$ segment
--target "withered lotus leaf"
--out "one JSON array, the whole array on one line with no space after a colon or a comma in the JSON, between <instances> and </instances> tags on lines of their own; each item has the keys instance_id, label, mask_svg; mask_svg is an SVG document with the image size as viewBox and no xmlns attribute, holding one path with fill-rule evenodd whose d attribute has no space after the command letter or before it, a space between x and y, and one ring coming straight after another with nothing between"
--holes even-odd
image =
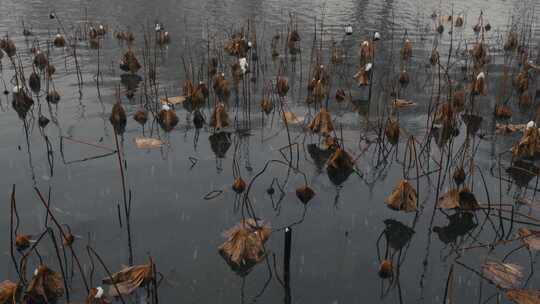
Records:
<instances>
[{"instance_id":1,"label":"withered lotus leaf","mask_svg":"<svg viewBox=\"0 0 540 304\"><path fill-rule=\"evenodd\" d=\"M130 48L123 56L120 62L120 67L123 71L127 72L136 73L141 67L141 65L136 57L134 53Z\"/></svg>"},{"instance_id":2,"label":"withered lotus leaf","mask_svg":"<svg viewBox=\"0 0 540 304\"><path fill-rule=\"evenodd\" d=\"M524 133L519 141L515 144L513 146L511 150L514 157L533 157L540 152L540 134L537 129L533 127L534 128L526 128Z\"/></svg>"},{"instance_id":3,"label":"withered lotus leaf","mask_svg":"<svg viewBox=\"0 0 540 304\"><path fill-rule=\"evenodd\" d=\"M113 106L109 119L110 123L113 125L114 129L117 134L121 134L124 132L127 121L127 118L126 113L123 107L120 102L116 102Z\"/></svg>"},{"instance_id":4,"label":"withered lotus leaf","mask_svg":"<svg viewBox=\"0 0 540 304\"><path fill-rule=\"evenodd\" d=\"M147 111L143 109L139 109L133 116L133 119L139 123L139 124L143 125L147 122L148 116Z\"/></svg>"},{"instance_id":5,"label":"withered lotus leaf","mask_svg":"<svg viewBox=\"0 0 540 304\"><path fill-rule=\"evenodd\" d=\"M482 267L483 274L496 285L501 288L508 289L518 286L523 275L521 266L515 264L495 262L493 261L487 261Z\"/></svg>"},{"instance_id":6,"label":"withered lotus leaf","mask_svg":"<svg viewBox=\"0 0 540 304\"><path fill-rule=\"evenodd\" d=\"M211 115L210 126L217 129L227 128L230 124L229 116L225 108L224 104L220 102L215 107Z\"/></svg>"},{"instance_id":7,"label":"withered lotus leaf","mask_svg":"<svg viewBox=\"0 0 540 304\"><path fill-rule=\"evenodd\" d=\"M412 56L412 44L410 40L409 39L405 39L401 51L400 51L402 59L406 61L407 60L409 60Z\"/></svg>"},{"instance_id":8,"label":"withered lotus leaf","mask_svg":"<svg viewBox=\"0 0 540 304\"><path fill-rule=\"evenodd\" d=\"M28 235L23 235L17 234L15 238L15 247L20 251L26 250L30 245L30 236Z\"/></svg>"},{"instance_id":9,"label":"withered lotus leaf","mask_svg":"<svg viewBox=\"0 0 540 304\"><path fill-rule=\"evenodd\" d=\"M103 284L110 285L108 293L110 297L117 297L121 294L122 295L128 295L134 292L137 288L142 287L149 283L153 278L153 268L151 262L146 264L138 265L127 267L120 271L113 274L109 277L104 278L102 281Z\"/></svg>"},{"instance_id":10,"label":"withered lotus leaf","mask_svg":"<svg viewBox=\"0 0 540 304\"><path fill-rule=\"evenodd\" d=\"M305 185L307 186L302 186L297 188L296 191L296 195L299 200L304 204L307 204L315 195L315 193L309 186Z\"/></svg>"},{"instance_id":11,"label":"withered lotus leaf","mask_svg":"<svg viewBox=\"0 0 540 304\"><path fill-rule=\"evenodd\" d=\"M85 301L85 304L110 304L111 302L104 294L104 290L100 287L96 287L98 288L91 288L89 292Z\"/></svg>"},{"instance_id":12,"label":"withered lotus leaf","mask_svg":"<svg viewBox=\"0 0 540 304\"><path fill-rule=\"evenodd\" d=\"M28 286L25 295L31 299L35 302L39 303L43 302L46 303L53 302L64 294L64 288L62 278L60 274L52 270L44 265L39 265L34 274L31 281Z\"/></svg>"},{"instance_id":13,"label":"withered lotus leaf","mask_svg":"<svg viewBox=\"0 0 540 304\"><path fill-rule=\"evenodd\" d=\"M437 207L441 209L454 209L459 208L459 191L456 189L452 189L447 192L441 195L438 202Z\"/></svg>"},{"instance_id":14,"label":"withered lotus leaf","mask_svg":"<svg viewBox=\"0 0 540 304\"><path fill-rule=\"evenodd\" d=\"M243 192L244 191L246 187L246 183L245 182L241 177L237 177L234 181L232 187L235 192L239 194Z\"/></svg>"},{"instance_id":15,"label":"withered lotus leaf","mask_svg":"<svg viewBox=\"0 0 540 304\"><path fill-rule=\"evenodd\" d=\"M378 273L380 277L384 279L389 278L393 276L393 269L392 262L389 260L384 260L380 263Z\"/></svg>"},{"instance_id":16,"label":"withered lotus leaf","mask_svg":"<svg viewBox=\"0 0 540 304\"><path fill-rule=\"evenodd\" d=\"M279 96L281 97L285 97L287 94L289 90L289 86L288 81L286 78L282 77L278 77L277 82L277 91Z\"/></svg>"},{"instance_id":17,"label":"withered lotus leaf","mask_svg":"<svg viewBox=\"0 0 540 304\"><path fill-rule=\"evenodd\" d=\"M540 251L540 231L536 231L528 229L528 228L523 227L518 230L519 235L522 239L522 241L527 248L532 251Z\"/></svg>"},{"instance_id":18,"label":"withered lotus leaf","mask_svg":"<svg viewBox=\"0 0 540 304\"><path fill-rule=\"evenodd\" d=\"M458 191L457 189L452 189L440 196L437 206L438 208L443 209L459 209L469 211L475 210L479 208L479 205L473 193L466 187Z\"/></svg>"},{"instance_id":19,"label":"withered lotus leaf","mask_svg":"<svg viewBox=\"0 0 540 304\"><path fill-rule=\"evenodd\" d=\"M512 290L508 290L505 294L506 298L516 304L540 304L540 292L539 290L535 290L529 289L530 290L522 289L510 289Z\"/></svg>"},{"instance_id":20,"label":"withered lotus leaf","mask_svg":"<svg viewBox=\"0 0 540 304\"><path fill-rule=\"evenodd\" d=\"M395 187L391 194L386 198L385 202L389 208L395 210L409 212L413 212L417 210L417 194L416 190L409 182L405 180L401 180Z\"/></svg>"},{"instance_id":21,"label":"withered lotus leaf","mask_svg":"<svg viewBox=\"0 0 540 304\"><path fill-rule=\"evenodd\" d=\"M510 108L508 106L502 105L497 105L495 109L495 116L498 118L506 119L511 117L512 116L512 112Z\"/></svg>"},{"instance_id":22,"label":"withered lotus leaf","mask_svg":"<svg viewBox=\"0 0 540 304\"><path fill-rule=\"evenodd\" d=\"M272 101L267 98L263 98L261 101L261 110L267 115L271 113L274 107Z\"/></svg>"},{"instance_id":23,"label":"withered lotus leaf","mask_svg":"<svg viewBox=\"0 0 540 304\"><path fill-rule=\"evenodd\" d=\"M343 183L354 171L354 161L352 156L342 148L338 146L332 154L329 159L327 169L327 173L330 179L334 184L339 185Z\"/></svg>"},{"instance_id":24,"label":"withered lotus leaf","mask_svg":"<svg viewBox=\"0 0 540 304\"><path fill-rule=\"evenodd\" d=\"M169 132L173 130L178 123L179 121L178 117L176 113L173 109L163 108L165 109L161 109L158 113L158 122L161 127L165 132Z\"/></svg>"},{"instance_id":25,"label":"withered lotus leaf","mask_svg":"<svg viewBox=\"0 0 540 304\"><path fill-rule=\"evenodd\" d=\"M302 123L302 119L301 119L294 114L293 112L289 111L284 111L282 117L284 121L288 124L298 124Z\"/></svg>"},{"instance_id":26,"label":"withered lotus leaf","mask_svg":"<svg viewBox=\"0 0 540 304\"><path fill-rule=\"evenodd\" d=\"M399 139L400 129L399 125L396 119L390 118L387 121L385 128L385 134L389 142L393 145L397 144Z\"/></svg>"},{"instance_id":27,"label":"withered lotus leaf","mask_svg":"<svg viewBox=\"0 0 540 304\"><path fill-rule=\"evenodd\" d=\"M454 171L453 176L454 181L458 186L464 183L466 176L465 172L462 166L460 166Z\"/></svg>"},{"instance_id":28,"label":"withered lotus leaf","mask_svg":"<svg viewBox=\"0 0 540 304\"><path fill-rule=\"evenodd\" d=\"M6 280L0 283L0 304L12 304L16 303L15 298L16 293L17 289L17 284L12 282L8 280Z\"/></svg>"},{"instance_id":29,"label":"withered lotus leaf","mask_svg":"<svg viewBox=\"0 0 540 304\"><path fill-rule=\"evenodd\" d=\"M317 113L308 126L309 129L314 133L319 133L323 135L329 135L334 129L332 121L332 119L329 112L323 107L321 107L319 112Z\"/></svg>"},{"instance_id":30,"label":"withered lotus leaf","mask_svg":"<svg viewBox=\"0 0 540 304\"><path fill-rule=\"evenodd\" d=\"M252 267L264 259L265 253L264 244L268 239L271 233L271 227L266 223L252 219L247 219L240 222L228 230L223 233L226 240L218 249L221 255L234 270L242 274L246 274Z\"/></svg>"}]
</instances>

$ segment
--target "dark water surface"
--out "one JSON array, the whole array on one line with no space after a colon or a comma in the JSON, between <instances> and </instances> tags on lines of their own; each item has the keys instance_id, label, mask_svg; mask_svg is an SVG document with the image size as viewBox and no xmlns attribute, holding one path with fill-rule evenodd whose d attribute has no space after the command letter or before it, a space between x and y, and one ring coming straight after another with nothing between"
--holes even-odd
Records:
<instances>
[{"instance_id":1,"label":"dark water surface","mask_svg":"<svg viewBox=\"0 0 540 304\"><path fill-rule=\"evenodd\" d=\"M217 252L224 239L221 233L243 218L235 208L236 194L231 190L234 151L244 179L249 182L270 159L284 159L278 149L288 144L285 128L278 115L262 120L258 107L263 78L266 82L277 74L277 63L270 60L267 47L274 32L284 31L290 12L296 13L302 39L302 55L297 59L295 72L289 62L286 74L293 84L287 101L291 110L301 116L314 115L304 104L307 71L315 19L324 15L324 49L329 47L332 38L345 48L349 57L343 74L353 76L359 42L377 29L382 35L378 77L384 82L397 73L396 63L405 30L415 45L410 71L413 80L401 96L419 103L417 107L400 111L401 129L421 138L426 134L427 110L434 78L428 60L435 34L430 16L434 9L450 15L451 5L434 1L293 1L273 0L201 1L148 0L42 1L0 0L0 33L10 33L21 53L27 72L31 70L28 50L34 38L43 41L57 32L58 21L49 19L49 12L54 9L67 31L83 22L86 8L89 20L109 25L113 29L130 29L136 36L135 52L141 51L143 26L161 21L173 37L158 59L159 94L180 95L185 75L181 56L200 62L206 55L206 39L208 32L222 38L251 19L266 50L259 54L266 67L252 96L250 136L243 136L231 127L231 146L222 158L217 158L211 147L211 127L196 133L187 110L176 109L181 122L172 133L159 135L168 143L162 150L138 150L132 141L144 131L130 116L139 108L139 91L131 101L122 94L122 102L129 116L125 134L120 139L126 166L127 183L132 192L131 228L135 263L145 263L150 253L164 277L160 290L161 303L279 303L285 300L285 290L273 276L271 280L266 262L259 264L243 279L232 271ZM419 202L424 206L418 215L390 210L383 201L402 177L406 136L402 136L397 152L377 166L376 144L367 149L362 137L375 138L376 134L365 131L366 111L373 122L378 119L377 106L389 101L389 87L375 84L375 101L370 108L330 104L336 127L341 124L346 149L357 158L358 174L353 174L339 187L330 182L325 169L318 169L308 152L308 144L318 142L318 137L303 132L300 127L291 127L292 140L300 143L300 165L317 196L309 203L304 221L293 227L290 292L294 303L443 303L449 269L454 264L453 296L456 303L480 303L496 293L496 288L471 271L455 263L454 247L489 243L496 237L491 223L456 238L432 230L450 224L446 215L438 211L431 224L438 174L420 179ZM0 280L17 278L9 254L9 197L12 185L16 184L16 200L23 233L36 234L43 230L46 214L34 191L35 185L44 193L51 189L52 212L80 238L75 242L86 269L90 268L83 249L88 242L99 252L113 271L128 263L126 228L119 228L117 209L123 198L116 155L72 164L64 163L60 153L60 137L70 137L115 149L114 132L108 120L117 86L121 86L118 61L124 48L109 33L100 52L103 76L99 99L96 87L97 53L82 42L79 51L85 85L80 97L72 58L65 49L51 49L51 58L58 69L53 83L62 96L59 106L48 107L41 96L44 114L57 119L44 130L54 150L52 176L44 138L35 119L28 122L28 144L23 123L11 107L11 96L1 97L0 124L0 188L5 202L0 205L0 225L5 233L0 234ZM493 136L494 124L490 115L498 93L496 80L491 81L489 95L478 100L480 113L487 115L480 133L473 141L476 148L475 164L482 168L491 201L511 203L517 196L534 193L504 180L499 187L497 155L509 149L518 136ZM482 9L493 28L486 39L497 48L510 23L540 8L539 1L453 1L455 12L465 14L465 26L454 34L463 41L474 39L473 26ZM275 176L283 183L288 169L273 165L254 184L249 196L258 216L278 229L299 220L305 209L295 196L295 188L304 183L302 175L290 171L284 198L276 209L266 191ZM399 282L382 281L377 274L379 264L377 241L388 223L392 219L415 229L411 239L394 258L400 262ZM499 260L518 244L514 243L491 251L484 249L461 251L461 262L477 270L486 258ZM108 152L92 146L64 140L64 157L67 162ZM540 288L539 266L531 265L527 250L514 253L508 261L524 266L525 281L531 270L535 270L525 287ZM272 257L275 253L277 272L281 275L284 237L281 230L274 232L266 244L274 274ZM521 111L513 101L513 123L524 123L534 117L534 110ZM488 201L479 172L474 176L475 194L480 202ZM4 55L2 77L10 91L13 72L8 59ZM40 252L45 260L55 266L54 252L46 246ZM73 284L75 299L86 296L76 275ZM531 45L535 45L540 37L537 16L531 32ZM501 74L501 63L496 61L488 68L494 80ZM231 107L230 114L239 118L238 126L243 126L242 108ZM35 35L27 40L22 36L22 19ZM213 189L225 191L212 201L202 198ZM350 23L356 29L353 36L343 36L343 25ZM456 150L465 140L464 128L454 143ZM353 87L354 98L365 98L365 91ZM521 211L539 217L538 209L524 207ZM440 149L432 143L432 159L439 159ZM98 269L92 285L99 284L104 272ZM502 175L510 164L508 156L502 158ZM450 190L452 182L448 176L440 191ZM486 214L479 213L473 223L482 224ZM384 255L385 237L378 243ZM446 32L441 49L450 41ZM422 164L435 169L433 161ZM199 160L192 168L190 157ZM504 223L507 234L511 223ZM530 87L536 89L538 82L532 82ZM204 108L208 118L212 109ZM512 235L521 227L515 224ZM494 296L489 303L498 303Z\"/></svg>"}]
</instances>

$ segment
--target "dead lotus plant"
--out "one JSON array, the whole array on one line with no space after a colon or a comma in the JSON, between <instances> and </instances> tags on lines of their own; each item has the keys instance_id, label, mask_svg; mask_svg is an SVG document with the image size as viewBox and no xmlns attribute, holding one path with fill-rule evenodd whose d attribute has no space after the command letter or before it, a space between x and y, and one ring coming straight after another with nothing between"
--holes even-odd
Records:
<instances>
[{"instance_id":1,"label":"dead lotus plant","mask_svg":"<svg viewBox=\"0 0 540 304\"><path fill-rule=\"evenodd\" d=\"M409 212L413 212L417 210L417 193L415 188L406 180L403 179L398 182L391 194L386 198L385 202L388 207L394 210L401 211Z\"/></svg>"},{"instance_id":2,"label":"dead lotus plant","mask_svg":"<svg viewBox=\"0 0 540 304\"><path fill-rule=\"evenodd\" d=\"M121 295L129 295L131 294L140 287L144 287L153 280L154 276L153 275L154 266L152 262L149 263L127 267L113 274L109 277L104 278L102 281L103 284L110 285L108 293L109 297L117 297Z\"/></svg>"},{"instance_id":3,"label":"dead lotus plant","mask_svg":"<svg viewBox=\"0 0 540 304\"><path fill-rule=\"evenodd\" d=\"M25 293L27 300L37 303L49 303L53 302L64 295L65 290L64 289L62 276L46 266L41 264L37 267Z\"/></svg>"},{"instance_id":4,"label":"dead lotus plant","mask_svg":"<svg viewBox=\"0 0 540 304\"><path fill-rule=\"evenodd\" d=\"M224 232L225 242L218 247L219 252L233 270L241 275L246 275L255 265L263 260L266 255L264 245L270 236L271 232L271 226L262 221L253 219L247 219L241 221L233 227Z\"/></svg>"},{"instance_id":5,"label":"dead lotus plant","mask_svg":"<svg viewBox=\"0 0 540 304\"><path fill-rule=\"evenodd\" d=\"M222 103L218 103L214 108L213 113L212 111L210 122L210 126L218 130L228 127L230 125L230 121L228 113L227 113L225 105Z\"/></svg>"},{"instance_id":6,"label":"dead lotus plant","mask_svg":"<svg viewBox=\"0 0 540 304\"><path fill-rule=\"evenodd\" d=\"M308 127L313 133L321 134L322 135L329 135L334 129L332 121L332 119L329 112L323 107L321 107L318 113L317 113L309 124Z\"/></svg>"}]
</instances>

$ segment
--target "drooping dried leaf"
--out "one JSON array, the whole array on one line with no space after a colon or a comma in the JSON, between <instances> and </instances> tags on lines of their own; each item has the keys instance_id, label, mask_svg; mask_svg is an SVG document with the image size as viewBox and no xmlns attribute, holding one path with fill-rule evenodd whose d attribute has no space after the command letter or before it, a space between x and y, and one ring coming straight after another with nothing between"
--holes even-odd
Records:
<instances>
[{"instance_id":1,"label":"drooping dried leaf","mask_svg":"<svg viewBox=\"0 0 540 304\"><path fill-rule=\"evenodd\" d=\"M210 126L217 129L227 128L230 124L230 122L228 114L223 103L218 103L215 107L213 112L212 113L210 122Z\"/></svg>"},{"instance_id":2,"label":"drooping dried leaf","mask_svg":"<svg viewBox=\"0 0 540 304\"><path fill-rule=\"evenodd\" d=\"M31 240L31 236L29 235L27 235L17 234L15 238L15 246L17 250L21 251L25 250L29 247L30 247Z\"/></svg>"},{"instance_id":3,"label":"drooping dried leaf","mask_svg":"<svg viewBox=\"0 0 540 304\"><path fill-rule=\"evenodd\" d=\"M137 137L134 139L136 147L140 149L152 149L159 148L164 144L161 140L156 138L142 137Z\"/></svg>"},{"instance_id":4,"label":"drooping dried leaf","mask_svg":"<svg viewBox=\"0 0 540 304\"><path fill-rule=\"evenodd\" d=\"M349 176L354 170L354 161L351 155L342 148L338 147L335 151L330 157L327 168L327 173L330 179L335 185L339 185L343 183Z\"/></svg>"},{"instance_id":5,"label":"drooping dried leaf","mask_svg":"<svg viewBox=\"0 0 540 304\"><path fill-rule=\"evenodd\" d=\"M501 288L508 289L518 286L522 277L523 277L522 271L522 267L516 264L504 263L488 261L482 267L483 274L496 285Z\"/></svg>"},{"instance_id":6,"label":"drooping dried leaf","mask_svg":"<svg viewBox=\"0 0 540 304\"><path fill-rule=\"evenodd\" d=\"M153 269L152 264L148 263L148 264L137 265L125 268L122 270L113 274L109 277L103 278L102 283L107 285L111 285L108 292L109 296L113 297L117 297L121 294L122 295L128 295L134 292L138 288L144 286L152 280L153 276Z\"/></svg>"},{"instance_id":7,"label":"drooping dried leaf","mask_svg":"<svg viewBox=\"0 0 540 304\"><path fill-rule=\"evenodd\" d=\"M498 118L506 119L511 117L512 116L512 112L510 108L508 106L502 105L497 105L495 108L495 116Z\"/></svg>"},{"instance_id":8,"label":"drooping dried leaf","mask_svg":"<svg viewBox=\"0 0 540 304\"><path fill-rule=\"evenodd\" d=\"M173 109L163 109L158 112L158 122L159 124L165 132L169 132L172 131L179 121L178 117L176 113Z\"/></svg>"},{"instance_id":9,"label":"drooping dried leaf","mask_svg":"<svg viewBox=\"0 0 540 304\"><path fill-rule=\"evenodd\" d=\"M8 280L6 280L0 283L0 304L12 304L16 303L15 298L16 293L17 289L17 284L12 282Z\"/></svg>"},{"instance_id":10,"label":"drooping dried leaf","mask_svg":"<svg viewBox=\"0 0 540 304\"><path fill-rule=\"evenodd\" d=\"M456 189L452 189L447 192L441 195L441 196L437 205L437 208L444 209L455 209L460 207L459 202L459 191Z\"/></svg>"},{"instance_id":11,"label":"drooping dried leaf","mask_svg":"<svg viewBox=\"0 0 540 304\"><path fill-rule=\"evenodd\" d=\"M519 235L522 239L522 241L527 248L532 251L540 251L540 231L530 230L527 228L523 227L518 230Z\"/></svg>"},{"instance_id":12,"label":"drooping dried leaf","mask_svg":"<svg viewBox=\"0 0 540 304\"><path fill-rule=\"evenodd\" d=\"M540 290L536 290L528 289L530 290L522 289L510 289L512 290L508 290L505 294L506 298L516 304L540 304Z\"/></svg>"},{"instance_id":13,"label":"drooping dried leaf","mask_svg":"<svg viewBox=\"0 0 540 304\"><path fill-rule=\"evenodd\" d=\"M413 212L417 210L417 194L416 190L409 182L405 180L401 180L395 187L391 194L386 198L385 202L389 208L395 210L409 212Z\"/></svg>"},{"instance_id":14,"label":"drooping dried leaf","mask_svg":"<svg viewBox=\"0 0 540 304\"><path fill-rule=\"evenodd\" d=\"M325 135L329 135L334 129L332 121L332 119L329 112L323 107L321 107L319 112L317 113L308 126L309 129L314 133L322 134L323 136Z\"/></svg>"},{"instance_id":15,"label":"drooping dried leaf","mask_svg":"<svg viewBox=\"0 0 540 304\"><path fill-rule=\"evenodd\" d=\"M515 144L513 146L511 150L514 157L533 157L540 152L540 134L535 127L526 129L521 139Z\"/></svg>"},{"instance_id":16,"label":"drooping dried leaf","mask_svg":"<svg viewBox=\"0 0 540 304\"><path fill-rule=\"evenodd\" d=\"M30 282L27 288L25 296L29 297L29 298L38 303L44 302L46 303L53 302L64 294L64 289L62 277L60 274L54 271L43 265L39 265Z\"/></svg>"},{"instance_id":17,"label":"drooping dried leaf","mask_svg":"<svg viewBox=\"0 0 540 304\"><path fill-rule=\"evenodd\" d=\"M282 117L283 115L283 119L285 120L287 124L294 125L300 124L304 121L301 118L296 116L297 115L290 111L284 111Z\"/></svg>"},{"instance_id":18,"label":"drooping dried leaf","mask_svg":"<svg viewBox=\"0 0 540 304\"><path fill-rule=\"evenodd\" d=\"M393 145L397 144L399 139L400 131L400 129L399 124L397 120L393 118L389 118L386 123L385 130L385 134L389 142Z\"/></svg>"},{"instance_id":19,"label":"drooping dried leaf","mask_svg":"<svg viewBox=\"0 0 540 304\"><path fill-rule=\"evenodd\" d=\"M123 134L126 126L127 120L126 112L120 102L116 102L113 106L109 119L110 123L113 125L114 129L117 134Z\"/></svg>"},{"instance_id":20,"label":"drooping dried leaf","mask_svg":"<svg viewBox=\"0 0 540 304\"><path fill-rule=\"evenodd\" d=\"M230 229L224 232L224 236L226 237L226 241L218 248L219 252L231 267L234 271L242 275L248 274L252 267L264 259L265 255L264 245L268 239L271 233L271 227L266 223L252 219L247 219L240 222Z\"/></svg>"}]
</instances>

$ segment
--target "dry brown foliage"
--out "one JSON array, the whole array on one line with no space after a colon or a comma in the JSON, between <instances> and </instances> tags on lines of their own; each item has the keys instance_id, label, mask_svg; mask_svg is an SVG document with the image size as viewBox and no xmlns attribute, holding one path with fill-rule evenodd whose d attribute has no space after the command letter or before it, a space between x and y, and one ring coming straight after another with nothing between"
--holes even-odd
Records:
<instances>
[{"instance_id":1,"label":"dry brown foliage","mask_svg":"<svg viewBox=\"0 0 540 304\"><path fill-rule=\"evenodd\" d=\"M395 210L409 212L413 212L417 210L417 194L416 190L408 181L404 180L400 180L390 195L386 198L385 202L389 208Z\"/></svg>"}]
</instances>

